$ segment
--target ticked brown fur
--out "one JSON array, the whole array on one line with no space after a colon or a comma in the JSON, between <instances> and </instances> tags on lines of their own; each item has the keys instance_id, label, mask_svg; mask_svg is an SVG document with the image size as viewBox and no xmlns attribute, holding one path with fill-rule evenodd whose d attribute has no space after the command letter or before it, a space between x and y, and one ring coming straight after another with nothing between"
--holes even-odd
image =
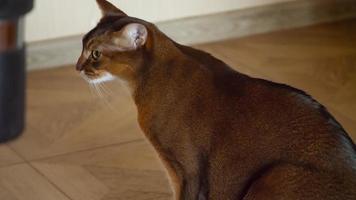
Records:
<instances>
[{"instance_id":1,"label":"ticked brown fur","mask_svg":"<svg viewBox=\"0 0 356 200\"><path fill-rule=\"evenodd\" d=\"M156 150L169 172L177 199L186 200L241 200L311 199L330 199L351 200L356 199L356 154L355 145L339 123L328 113L326 109L304 92L288 86L250 77L233 70L223 62L204 52L178 44L159 31L153 24L128 16L105 0L97 0L103 12L103 17L97 27L87 34L83 41L83 52L77 64L77 69L84 72L93 79L100 77L101 72L107 72L127 82L138 110L138 121L143 131ZM95 60L89 53L99 48L102 55ZM132 39L132 33L137 33ZM131 34L122 34L126 31Z\"/></svg>"}]
</instances>

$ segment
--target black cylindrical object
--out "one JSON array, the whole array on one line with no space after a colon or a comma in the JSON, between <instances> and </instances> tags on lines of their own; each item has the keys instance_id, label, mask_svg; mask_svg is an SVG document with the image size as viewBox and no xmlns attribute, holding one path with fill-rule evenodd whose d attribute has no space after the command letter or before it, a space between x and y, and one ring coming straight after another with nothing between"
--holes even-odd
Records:
<instances>
[{"instance_id":1,"label":"black cylindrical object","mask_svg":"<svg viewBox=\"0 0 356 200\"><path fill-rule=\"evenodd\" d=\"M25 104L25 56L24 33L24 26L23 21L24 15L32 9L33 4L33 0L0 0L0 142L4 142L14 138L20 135L24 128Z\"/></svg>"}]
</instances>

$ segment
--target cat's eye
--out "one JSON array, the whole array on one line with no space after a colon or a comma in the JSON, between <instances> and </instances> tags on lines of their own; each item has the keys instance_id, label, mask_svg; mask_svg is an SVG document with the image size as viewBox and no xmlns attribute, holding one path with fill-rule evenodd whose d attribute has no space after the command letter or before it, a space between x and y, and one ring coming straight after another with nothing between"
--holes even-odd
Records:
<instances>
[{"instance_id":1,"label":"cat's eye","mask_svg":"<svg viewBox=\"0 0 356 200\"><path fill-rule=\"evenodd\" d=\"M98 61L101 56L101 52L97 50L93 50L91 54L91 57L96 61Z\"/></svg>"}]
</instances>

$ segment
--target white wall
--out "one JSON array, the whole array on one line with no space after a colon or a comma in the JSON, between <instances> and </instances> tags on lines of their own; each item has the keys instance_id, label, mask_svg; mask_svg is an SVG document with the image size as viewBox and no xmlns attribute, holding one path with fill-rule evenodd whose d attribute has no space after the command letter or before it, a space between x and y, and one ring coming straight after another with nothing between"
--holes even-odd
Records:
<instances>
[{"instance_id":1,"label":"white wall","mask_svg":"<svg viewBox=\"0 0 356 200\"><path fill-rule=\"evenodd\" d=\"M88 31L97 21L100 17L100 13L96 5L95 0L35 0L35 9L26 17L26 40L30 42L82 34ZM290 0L110 0L127 14L153 22L163 21L198 15L215 13L273 3L286 1Z\"/></svg>"}]
</instances>

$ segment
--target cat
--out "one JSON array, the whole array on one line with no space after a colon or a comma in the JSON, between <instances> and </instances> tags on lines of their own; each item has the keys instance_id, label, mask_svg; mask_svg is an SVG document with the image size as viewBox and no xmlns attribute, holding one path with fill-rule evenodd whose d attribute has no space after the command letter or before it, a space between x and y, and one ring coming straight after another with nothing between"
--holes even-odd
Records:
<instances>
[{"instance_id":1,"label":"cat","mask_svg":"<svg viewBox=\"0 0 356 200\"><path fill-rule=\"evenodd\" d=\"M103 15L96 27L84 36L82 53L75 68L94 84L117 79L122 79L130 90L138 111L138 122L146 137L154 147L167 170L177 200L267 200L286 199L297 200L338 199L347 200L356 199L356 149L354 143L342 127L325 108L305 92L289 86L251 77L235 71L223 62L202 51L176 43L159 30L154 24L129 16L106 0L96 0Z\"/></svg>"}]
</instances>

